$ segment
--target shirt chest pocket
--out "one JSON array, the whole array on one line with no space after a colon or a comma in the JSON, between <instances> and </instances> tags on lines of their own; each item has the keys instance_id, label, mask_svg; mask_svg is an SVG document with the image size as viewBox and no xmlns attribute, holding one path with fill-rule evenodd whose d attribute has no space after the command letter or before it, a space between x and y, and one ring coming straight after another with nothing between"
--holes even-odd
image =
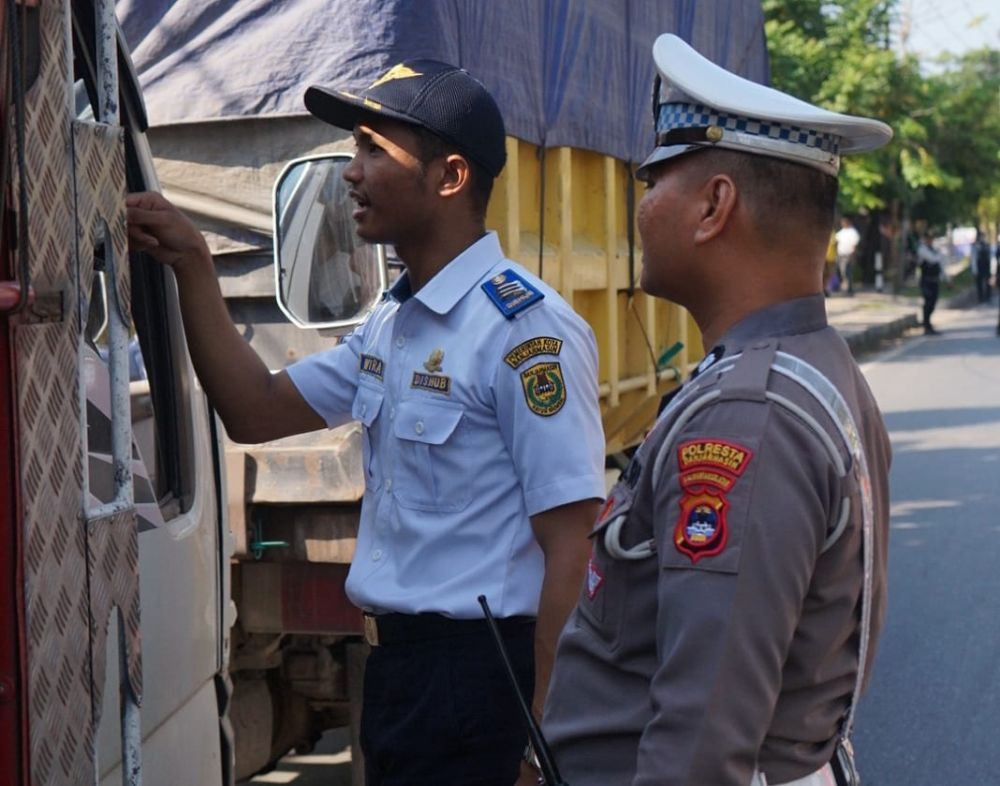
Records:
<instances>
[{"instance_id":1,"label":"shirt chest pocket","mask_svg":"<svg viewBox=\"0 0 1000 786\"><path fill-rule=\"evenodd\" d=\"M383 391L371 388L362 384L358 386L352 409L352 417L362 424L363 463L366 483L370 483L374 476L375 468L374 463L375 459L372 448L373 443L372 430L375 426L375 422L382 406L384 395Z\"/></svg>"},{"instance_id":2,"label":"shirt chest pocket","mask_svg":"<svg viewBox=\"0 0 1000 786\"><path fill-rule=\"evenodd\" d=\"M393 420L393 432L396 439L396 465L392 472L393 490L399 505L413 509L446 512L454 512L464 509L471 499L471 484L466 472L469 446L463 445L463 406L456 404L446 404L418 399L400 402Z\"/></svg>"}]
</instances>

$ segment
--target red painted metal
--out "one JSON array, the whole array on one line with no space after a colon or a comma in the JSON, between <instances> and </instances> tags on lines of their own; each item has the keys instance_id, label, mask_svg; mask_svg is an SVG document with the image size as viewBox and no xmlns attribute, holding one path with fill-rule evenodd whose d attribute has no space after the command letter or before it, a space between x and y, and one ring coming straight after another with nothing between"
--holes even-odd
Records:
<instances>
[{"instance_id":1,"label":"red painted metal","mask_svg":"<svg viewBox=\"0 0 1000 786\"><path fill-rule=\"evenodd\" d=\"M18 600L18 510L17 491L20 485L16 473L16 448L14 414L14 389L9 320L0 316L0 786L16 786L21 783L21 757L22 725L20 694L20 659L19 633L23 630Z\"/></svg>"},{"instance_id":2,"label":"red painted metal","mask_svg":"<svg viewBox=\"0 0 1000 786\"><path fill-rule=\"evenodd\" d=\"M19 591L21 584L19 549L20 514L16 430L16 392L10 319L1 312L10 295L14 296L13 306L19 302L20 288L13 283L0 289L0 423L0 786L21 786L27 782L26 733L26 706L22 694L24 660L23 631L23 607ZM9 104L6 49L5 56L0 59L0 155L12 159L8 149L9 119L6 110ZM5 208L0 217L0 279L11 279L14 265L10 240L13 223ZM0 40L7 41L6 17L7 2L0 5ZM0 182L3 205L9 205L12 194L9 181Z\"/></svg>"},{"instance_id":3,"label":"red painted metal","mask_svg":"<svg viewBox=\"0 0 1000 786\"><path fill-rule=\"evenodd\" d=\"M297 563L284 565L281 576L282 624L283 629L300 633L317 632L347 634L360 634L363 628L361 611L349 601L344 590L344 586L349 566L341 564L319 563Z\"/></svg>"}]
</instances>

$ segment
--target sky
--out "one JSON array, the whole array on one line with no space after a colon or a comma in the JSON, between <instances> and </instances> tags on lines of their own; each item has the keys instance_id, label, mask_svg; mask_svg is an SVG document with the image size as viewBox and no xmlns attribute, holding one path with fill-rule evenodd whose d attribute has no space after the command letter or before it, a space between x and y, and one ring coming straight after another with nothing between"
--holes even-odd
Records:
<instances>
[{"instance_id":1,"label":"sky","mask_svg":"<svg viewBox=\"0 0 1000 786\"><path fill-rule=\"evenodd\" d=\"M915 53L923 60L932 59L945 51L957 53L985 46L1000 49L1000 0L901 0L898 9L900 18L895 37L898 46L901 41L901 35L909 22L909 33L905 47L907 52Z\"/></svg>"}]
</instances>

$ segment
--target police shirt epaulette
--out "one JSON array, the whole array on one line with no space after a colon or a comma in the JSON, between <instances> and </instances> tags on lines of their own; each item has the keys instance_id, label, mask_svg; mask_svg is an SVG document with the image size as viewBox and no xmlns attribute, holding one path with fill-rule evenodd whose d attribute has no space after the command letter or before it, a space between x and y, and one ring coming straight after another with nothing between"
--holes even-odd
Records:
<instances>
[{"instance_id":1,"label":"police shirt epaulette","mask_svg":"<svg viewBox=\"0 0 1000 786\"><path fill-rule=\"evenodd\" d=\"M511 269L500 273L481 285L483 290L506 318L511 319L526 308L544 298L544 294Z\"/></svg>"}]
</instances>

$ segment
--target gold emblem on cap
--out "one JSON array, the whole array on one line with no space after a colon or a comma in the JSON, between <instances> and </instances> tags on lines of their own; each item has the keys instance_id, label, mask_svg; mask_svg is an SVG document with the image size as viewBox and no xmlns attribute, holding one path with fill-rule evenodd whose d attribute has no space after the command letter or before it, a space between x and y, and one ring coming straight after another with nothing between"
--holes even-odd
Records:
<instances>
[{"instance_id":1,"label":"gold emblem on cap","mask_svg":"<svg viewBox=\"0 0 1000 786\"><path fill-rule=\"evenodd\" d=\"M723 137L723 129L718 126L709 126L706 131L706 139L711 142L715 143L721 141Z\"/></svg>"},{"instance_id":2,"label":"gold emblem on cap","mask_svg":"<svg viewBox=\"0 0 1000 786\"><path fill-rule=\"evenodd\" d=\"M385 83L399 79L409 78L422 76L423 74L414 70L400 63L391 68L390 70L376 80L367 88L370 90Z\"/></svg>"},{"instance_id":3,"label":"gold emblem on cap","mask_svg":"<svg viewBox=\"0 0 1000 786\"><path fill-rule=\"evenodd\" d=\"M440 349L434 349L430 354L429 358L423 364L424 368L430 373L437 373L441 371L444 357L444 351Z\"/></svg>"}]
</instances>

